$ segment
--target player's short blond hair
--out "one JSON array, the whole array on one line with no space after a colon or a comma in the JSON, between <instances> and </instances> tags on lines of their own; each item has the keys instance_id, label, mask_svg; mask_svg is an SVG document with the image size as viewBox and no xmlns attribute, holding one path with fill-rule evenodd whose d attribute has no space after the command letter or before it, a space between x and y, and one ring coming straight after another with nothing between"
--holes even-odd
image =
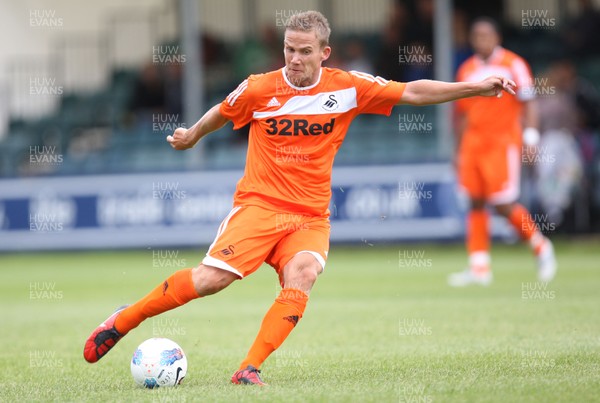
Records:
<instances>
[{"instance_id":1,"label":"player's short blond hair","mask_svg":"<svg viewBox=\"0 0 600 403\"><path fill-rule=\"evenodd\" d=\"M314 30L315 32L321 48L329 45L329 38L331 31L327 18L324 15L317 11L305 11L291 16L286 22L285 25L286 30L309 32Z\"/></svg>"}]
</instances>

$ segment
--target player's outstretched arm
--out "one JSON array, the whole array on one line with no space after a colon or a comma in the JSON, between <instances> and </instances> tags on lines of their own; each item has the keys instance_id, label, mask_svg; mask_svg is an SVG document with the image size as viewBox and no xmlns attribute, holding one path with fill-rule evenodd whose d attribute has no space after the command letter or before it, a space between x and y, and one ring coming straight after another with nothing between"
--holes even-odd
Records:
<instances>
[{"instance_id":1,"label":"player's outstretched arm","mask_svg":"<svg viewBox=\"0 0 600 403\"><path fill-rule=\"evenodd\" d=\"M502 90L514 95L516 86L515 82L500 76L491 76L479 82L459 82L453 83L431 80L418 80L407 83L399 104L406 104L419 106L442 103L468 97L477 96L502 96Z\"/></svg>"},{"instance_id":2,"label":"player's outstretched arm","mask_svg":"<svg viewBox=\"0 0 600 403\"><path fill-rule=\"evenodd\" d=\"M176 129L172 135L167 136L166 140L170 143L173 148L179 150L183 150L191 148L203 137L209 133L219 129L225 125L229 120L221 115L220 110L220 104L217 104L204 114L198 122L188 129L180 127Z\"/></svg>"}]
</instances>

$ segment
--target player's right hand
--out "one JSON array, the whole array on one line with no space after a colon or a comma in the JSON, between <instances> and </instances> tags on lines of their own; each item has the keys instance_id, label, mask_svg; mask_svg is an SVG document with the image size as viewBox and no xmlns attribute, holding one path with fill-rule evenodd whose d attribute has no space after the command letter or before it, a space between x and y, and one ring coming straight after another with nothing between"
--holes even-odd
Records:
<instances>
[{"instance_id":1,"label":"player's right hand","mask_svg":"<svg viewBox=\"0 0 600 403\"><path fill-rule=\"evenodd\" d=\"M176 129L172 135L167 136L166 140L170 143L173 148L177 150L183 150L188 149L193 147L196 143L190 134L189 129L180 127Z\"/></svg>"}]
</instances>

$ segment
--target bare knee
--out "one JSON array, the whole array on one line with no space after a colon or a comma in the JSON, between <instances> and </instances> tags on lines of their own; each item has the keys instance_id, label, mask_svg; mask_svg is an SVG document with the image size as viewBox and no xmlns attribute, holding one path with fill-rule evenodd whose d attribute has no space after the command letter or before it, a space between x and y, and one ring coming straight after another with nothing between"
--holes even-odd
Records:
<instances>
[{"instance_id":1,"label":"bare knee","mask_svg":"<svg viewBox=\"0 0 600 403\"><path fill-rule=\"evenodd\" d=\"M324 269L314 256L308 253L302 253L295 256L283 269L283 284L284 288L292 288L301 290L308 294L316 281L318 276Z\"/></svg>"},{"instance_id":2,"label":"bare knee","mask_svg":"<svg viewBox=\"0 0 600 403\"><path fill-rule=\"evenodd\" d=\"M205 296L214 294L225 288L240 277L235 274L228 271L211 266L201 264L192 270L192 278L197 293L201 296Z\"/></svg>"},{"instance_id":3,"label":"bare knee","mask_svg":"<svg viewBox=\"0 0 600 403\"><path fill-rule=\"evenodd\" d=\"M474 198L470 199L470 209L473 210L481 210L485 208L486 204L486 203L485 199L481 198Z\"/></svg>"},{"instance_id":4,"label":"bare knee","mask_svg":"<svg viewBox=\"0 0 600 403\"><path fill-rule=\"evenodd\" d=\"M511 203L509 204L496 205L495 208L496 212L501 215L508 218L512 212L512 210L514 206L515 205Z\"/></svg>"}]
</instances>

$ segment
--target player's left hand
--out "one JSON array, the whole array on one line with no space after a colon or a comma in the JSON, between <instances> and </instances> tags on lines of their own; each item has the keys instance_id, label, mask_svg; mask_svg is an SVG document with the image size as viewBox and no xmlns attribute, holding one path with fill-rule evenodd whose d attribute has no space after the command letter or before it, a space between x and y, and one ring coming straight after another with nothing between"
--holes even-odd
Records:
<instances>
[{"instance_id":1,"label":"player's left hand","mask_svg":"<svg viewBox=\"0 0 600 403\"><path fill-rule=\"evenodd\" d=\"M484 96L495 96L499 98L502 96L502 92L505 91L510 94L515 95L516 83L511 80L501 76L491 76L480 82L481 88L479 95Z\"/></svg>"}]
</instances>

